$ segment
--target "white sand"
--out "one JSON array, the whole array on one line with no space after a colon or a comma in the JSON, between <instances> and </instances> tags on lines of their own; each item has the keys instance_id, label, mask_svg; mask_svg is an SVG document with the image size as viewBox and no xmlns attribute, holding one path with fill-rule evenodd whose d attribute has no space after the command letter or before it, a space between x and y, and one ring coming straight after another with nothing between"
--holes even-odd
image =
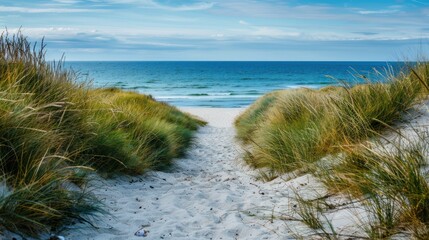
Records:
<instances>
[{"instance_id":1,"label":"white sand","mask_svg":"<svg viewBox=\"0 0 429 240\"><path fill-rule=\"evenodd\" d=\"M178 159L170 172L151 172L141 177L124 177L112 180L101 180L102 186L95 189L95 193L106 205L112 216L104 217L104 221L95 222L99 229L95 229L83 224L77 224L60 233L68 239L142 239L134 235L140 228L147 231L146 239L283 239L288 237L288 229L299 223L295 221L286 222L278 219L291 208L288 202L289 191L285 181L280 180L267 183L263 183L255 179L256 173L242 163L240 149L234 138L235 132L231 122L243 109L187 108L182 109L208 121L209 125L202 128L197 132L195 141L186 158ZM288 183L297 188L306 188L310 187L308 175Z\"/></svg>"}]
</instances>

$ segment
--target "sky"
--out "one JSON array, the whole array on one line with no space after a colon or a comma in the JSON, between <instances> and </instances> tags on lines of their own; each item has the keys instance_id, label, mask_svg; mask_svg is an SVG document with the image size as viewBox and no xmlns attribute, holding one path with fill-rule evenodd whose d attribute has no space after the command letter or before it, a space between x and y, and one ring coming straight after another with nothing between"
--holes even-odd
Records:
<instances>
[{"instance_id":1,"label":"sky","mask_svg":"<svg viewBox=\"0 0 429 240\"><path fill-rule=\"evenodd\" d=\"M253 61L386 61L411 60L420 55L429 56L429 0L255 0L50 0L0 0L0 25L10 33L16 33L19 29L32 41L40 41L44 36L47 47L47 59L59 59L64 53L67 61L82 60L110 61L115 60L149 60L162 61L166 60Z\"/></svg>"}]
</instances>

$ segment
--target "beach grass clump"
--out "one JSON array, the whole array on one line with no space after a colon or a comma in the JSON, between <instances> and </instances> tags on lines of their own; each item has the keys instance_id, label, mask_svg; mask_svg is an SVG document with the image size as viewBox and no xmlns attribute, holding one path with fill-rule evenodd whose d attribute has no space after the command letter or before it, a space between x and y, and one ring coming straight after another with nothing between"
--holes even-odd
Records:
<instances>
[{"instance_id":1,"label":"beach grass clump","mask_svg":"<svg viewBox=\"0 0 429 240\"><path fill-rule=\"evenodd\" d=\"M117 89L97 89L89 93L94 101L90 105L89 122L93 123L93 129L97 134L89 138L85 145L86 150L83 154L85 163L105 172L118 171L133 173L141 173L150 168L161 168L169 166L171 160L176 157L181 156L191 141L193 131L205 123L181 112L175 108L164 103L156 102L152 97L131 92L127 92Z\"/></svg>"},{"instance_id":2,"label":"beach grass clump","mask_svg":"<svg viewBox=\"0 0 429 240\"><path fill-rule=\"evenodd\" d=\"M342 146L355 144L374 135L401 118L402 114L428 93L424 86L428 81L428 65L422 63L415 66L407 73L401 73L395 76L388 72L383 81L372 82L366 79L364 84L338 86L318 90L306 89L298 89L278 91L267 94L258 100L237 119L235 123L239 138L247 148L246 161L253 166L266 169L279 174L306 167L325 156L340 152Z\"/></svg>"},{"instance_id":3,"label":"beach grass clump","mask_svg":"<svg viewBox=\"0 0 429 240\"><path fill-rule=\"evenodd\" d=\"M399 233L405 233L414 237L423 239L429 236L429 177L427 173L428 161L428 148L427 133L418 133L421 141L408 140L394 141L378 141L354 146L353 150L349 150L339 164L329 169L318 169L315 173L324 183L331 192L337 192L350 199L360 199L368 214L368 220L363 227L370 238L386 238Z\"/></svg>"},{"instance_id":4,"label":"beach grass clump","mask_svg":"<svg viewBox=\"0 0 429 240\"><path fill-rule=\"evenodd\" d=\"M299 90L277 92L276 104L266 112L267 119L263 122L255 126L256 130L251 141L252 146L251 155L249 155L250 163L256 167L267 167L280 172L287 172L299 168L304 161L315 161L319 150L315 147L322 131L322 126L318 121L322 116L327 114L328 108L324 105L327 103L323 99L329 100L329 93L322 92L318 92L308 89L297 89Z\"/></svg>"},{"instance_id":5,"label":"beach grass clump","mask_svg":"<svg viewBox=\"0 0 429 240\"><path fill-rule=\"evenodd\" d=\"M91 194L86 194L78 188L66 190L63 185L67 183L80 183L84 180L74 173L78 171L86 171L87 168L73 165L67 153L61 150L63 139L61 134L49 128L47 121L50 116L46 109L52 106L44 106L36 107L20 94L10 93L1 91L0 96L0 169L1 173L0 214L0 226L9 230L33 236L42 231L49 231L51 227L56 227L62 224L69 223L74 220L86 220L98 207Z\"/></svg>"},{"instance_id":6,"label":"beach grass clump","mask_svg":"<svg viewBox=\"0 0 429 240\"><path fill-rule=\"evenodd\" d=\"M26 235L35 236L42 232L53 231L59 226L76 221L90 221L94 213L101 210L97 201L88 189L86 176L88 172L95 171L109 175L143 173L149 169L167 167L173 158L182 155L191 140L193 131L205 123L189 116L166 104L157 102L151 97L115 89L92 89L88 83L73 71L64 69L63 62L49 62L45 60L45 45L32 45L21 33L11 36L5 33L0 36L0 225L0 231L4 229Z\"/></svg>"},{"instance_id":7,"label":"beach grass clump","mask_svg":"<svg viewBox=\"0 0 429 240\"><path fill-rule=\"evenodd\" d=\"M251 141L253 134L257 129L259 124L264 122L267 115L267 110L270 109L276 100L276 98L280 93L275 91L267 94L260 98L253 104L244 112L237 118L236 123L237 127L236 129L237 133L237 137L241 140L247 143Z\"/></svg>"},{"instance_id":8,"label":"beach grass clump","mask_svg":"<svg viewBox=\"0 0 429 240\"><path fill-rule=\"evenodd\" d=\"M422 62L414 65L394 76L388 72L383 81L372 82L366 79L364 84L338 86L318 90L300 89L277 91L269 94L256 101L247 111L237 118L235 123L239 133L238 137L246 148L246 159L251 165L271 174L280 174L297 170L310 172L322 181L330 194L338 194L365 209L367 219L359 223L369 239L384 239L400 235L422 239L427 239L429 235L429 197L429 181L427 171L429 154L428 149L428 134L415 129L415 133L405 135L394 127L410 108L427 98L429 77L429 64ZM321 209L311 208L308 202L299 201L297 212L303 222L321 236L328 236L331 231L325 232L320 230L324 219ZM389 138L383 134L390 133Z\"/></svg>"}]
</instances>

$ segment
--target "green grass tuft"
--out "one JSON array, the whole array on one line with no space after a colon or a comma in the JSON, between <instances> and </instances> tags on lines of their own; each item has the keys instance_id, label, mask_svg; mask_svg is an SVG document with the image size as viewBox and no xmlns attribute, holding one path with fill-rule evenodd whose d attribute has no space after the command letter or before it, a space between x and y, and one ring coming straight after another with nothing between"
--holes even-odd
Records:
<instances>
[{"instance_id":1,"label":"green grass tuft","mask_svg":"<svg viewBox=\"0 0 429 240\"><path fill-rule=\"evenodd\" d=\"M255 167L260 167L269 174L280 174L296 170L309 171L320 179L331 193L338 193L349 199L358 199L368 214L368 221L362 226L369 239L385 239L399 234L425 240L429 235L429 181L427 171L429 153L428 133L415 130L415 137L409 139L393 127L412 106L427 99L429 80L429 65L425 62L416 64L395 76L388 73L384 82L369 82L353 86L333 87L317 90L302 89L279 91L270 93L258 100L244 113L236 121L238 137L246 147L246 160ZM299 205L298 214L310 228L320 229L323 221L318 211L307 202L298 198ZM385 130L389 130L400 141L381 138Z\"/></svg>"},{"instance_id":2,"label":"green grass tuft","mask_svg":"<svg viewBox=\"0 0 429 240\"><path fill-rule=\"evenodd\" d=\"M291 171L307 166L312 163L327 155L337 153L341 150L341 146L356 144L373 136L401 118L402 114L419 101L426 90L421 83L422 80L429 83L429 65L423 64L417 64L413 69L413 73L408 74L402 73L396 76L387 73L385 82L371 82L354 86L332 87L319 90L304 89L286 90L269 93L258 100L241 115L236 119L237 136L249 150L246 159L252 166L259 168L267 168L271 171L279 174Z\"/></svg>"}]
</instances>

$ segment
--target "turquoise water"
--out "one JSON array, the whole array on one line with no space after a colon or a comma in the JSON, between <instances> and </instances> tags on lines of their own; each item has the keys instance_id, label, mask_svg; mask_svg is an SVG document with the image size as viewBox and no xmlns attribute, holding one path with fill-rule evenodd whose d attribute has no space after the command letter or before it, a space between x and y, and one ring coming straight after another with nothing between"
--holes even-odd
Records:
<instances>
[{"instance_id":1,"label":"turquoise water","mask_svg":"<svg viewBox=\"0 0 429 240\"><path fill-rule=\"evenodd\" d=\"M266 93L274 90L301 87L318 88L330 85L337 85L342 81L353 83L363 80L356 76L361 75L371 79L380 78L374 73L374 69L384 73L389 64L395 71L403 64L399 63L373 62L70 62L66 65L91 78L95 87L116 87L152 95L155 99L179 106L231 107L244 107L250 104L257 98Z\"/></svg>"}]
</instances>

